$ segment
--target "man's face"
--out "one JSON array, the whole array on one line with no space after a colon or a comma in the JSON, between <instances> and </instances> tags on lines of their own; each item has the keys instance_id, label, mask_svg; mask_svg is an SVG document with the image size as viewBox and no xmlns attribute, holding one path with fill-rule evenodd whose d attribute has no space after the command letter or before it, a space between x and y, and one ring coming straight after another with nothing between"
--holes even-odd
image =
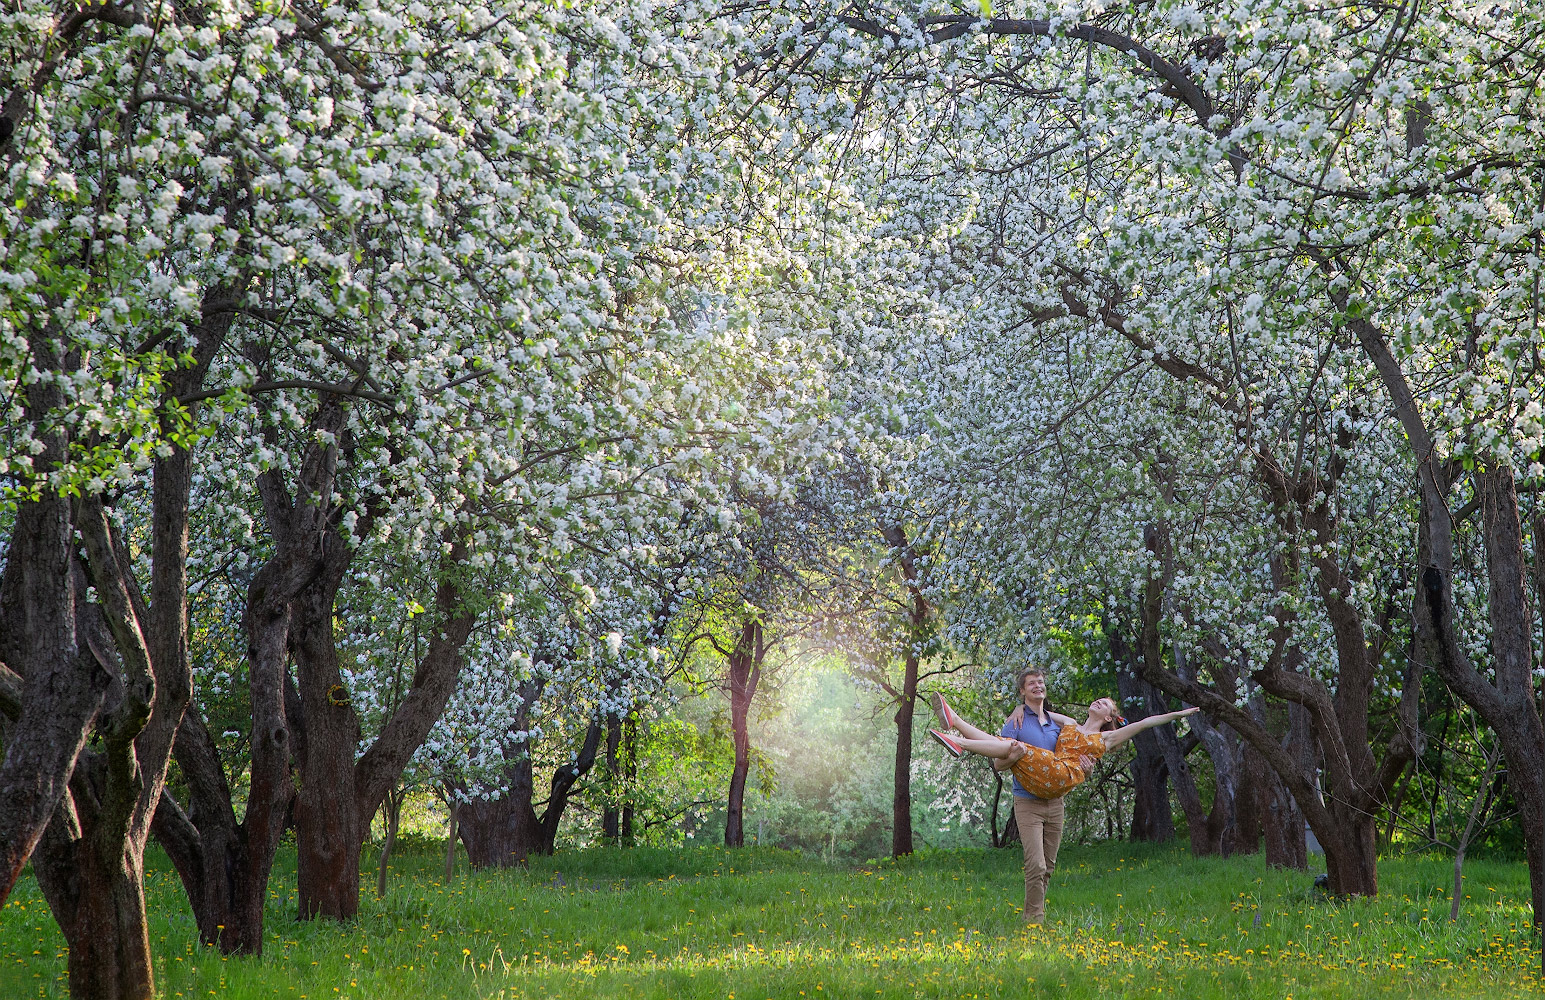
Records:
<instances>
[{"instance_id":1,"label":"man's face","mask_svg":"<svg viewBox=\"0 0 1545 1000\"><path fill-rule=\"evenodd\" d=\"M1032 673L1024 677L1021 689L1022 697L1028 701L1044 700L1046 689L1046 680L1044 674Z\"/></svg>"}]
</instances>

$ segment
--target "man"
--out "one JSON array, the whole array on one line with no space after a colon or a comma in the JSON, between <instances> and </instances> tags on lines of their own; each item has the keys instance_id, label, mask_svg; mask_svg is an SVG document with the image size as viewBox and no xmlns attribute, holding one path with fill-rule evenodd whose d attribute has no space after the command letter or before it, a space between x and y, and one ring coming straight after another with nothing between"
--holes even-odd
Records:
<instances>
[{"instance_id":1,"label":"man","mask_svg":"<svg viewBox=\"0 0 1545 1000\"><path fill-rule=\"evenodd\" d=\"M1047 886L1054 870L1064 823L1064 802L1062 798L1043 800L1026 791L1016 777L1012 784L1015 819L1022 843L1025 884L1023 918L1027 924L1041 924L1044 920L1044 905ZM1046 679L1044 668L1031 664L1020 670L1016 684L1022 700L1000 730L1001 736L1050 751L1054 750L1061 727L1048 716L1045 703ZM1000 771L1011 768L1014 760L993 759L993 767ZM1093 769L1093 760L1082 758L1081 763L1087 773Z\"/></svg>"}]
</instances>

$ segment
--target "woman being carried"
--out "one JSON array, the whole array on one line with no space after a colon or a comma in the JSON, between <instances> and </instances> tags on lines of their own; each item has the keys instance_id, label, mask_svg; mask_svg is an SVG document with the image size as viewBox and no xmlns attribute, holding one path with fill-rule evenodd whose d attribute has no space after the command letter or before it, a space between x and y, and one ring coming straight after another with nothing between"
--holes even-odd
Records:
<instances>
[{"instance_id":1,"label":"woman being carried","mask_svg":"<svg viewBox=\"0 0 1545 1000\"><path fill-rule=\"evenodd\" d=\"M1080 763L1080 757L1096 759L1143 731L1199 711L1196 707L1149 717L1130 724L1121 716L1115 702L1108 698L1099 699L1090 704L1086 721L1080 725L1072 718L1054 713L1047 714L1061 726L1054 751L1050 751L993 735L960 719L940 694L934 694L932 700L934 709L945 728L958 730L964 739L930 728L929 733L957 759L967 752L1009 761L1015 776L1026 791L1042 799L1054 799L1062 796L1084 781L1087 775Z\"/></svg>"}]
</instances>

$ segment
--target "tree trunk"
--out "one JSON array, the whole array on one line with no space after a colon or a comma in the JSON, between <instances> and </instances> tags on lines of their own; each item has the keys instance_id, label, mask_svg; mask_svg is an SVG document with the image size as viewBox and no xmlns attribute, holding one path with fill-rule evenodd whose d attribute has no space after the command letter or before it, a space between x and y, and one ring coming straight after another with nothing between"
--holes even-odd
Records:
<instances>
[{"instance_id":1,"label":"tree trunk","mask_svg":"<svg viewBox=\"0 0 1545 1000\"><path fill-rule=\"evenodd\" d=\"M635 715L630 715L624 727L624 768L628 787L632 788L637 776L637 720ZM620 833L622 846L635 847L635 811L631 796L623 802Z\"/></svg>"},{"instance_id":2,"label":"tree trunk","mask_svg":"<svg viewBox=\"0 0 1545 1000\"><path fill-rule=\"evenodd\" d=\"M551 854L551 846L545 838L540 816L531 808L529 796L520 796L518 786L512 783L512 793L498 799L474 799L459 806L459 834L467 853L469 864L473 869L504 868L523 863L532 855Z\"/></svg>"},{"instance_id":3,"label":"tree trunk","mask_svg":"<svg viewBox=\"0 0 1545 1000\"><path fill-rule=\"evenodd\" d=\"M467 607L454 577L469 555L465 542L449 534L443 539L448 548L437 587L429 645L416 666L409 691L388 718L375 741L360 755L361 725L340 670L334 628L336 597L354 553L337 525L342 512L332 508L315 532L321 551L319 570L292 599L289 647L295 660L304 748L294 812L298 857L298 917L352 918L358 911L361 856L370 820L444 710L459 676L463 649L475 621L475 613Z\"/></svg>"},{"instance_id":4,"label":"tree trunk","mask_svg":"<svg viewBox=\"0 0 1545 1000\"><path fill-rule=\"evenodd\" d=\"M293 790L285 763L278 794L261 781L264 750L255 738L246 819L237 824L228 791L199 787L212 784L223 789L226 781L213 743L197 714L190 709L177 735L177 759L194 805L190 816L169 793L164 793L154 816L153 832L175 866L187 892L201 940L227 954L261 955L269 880Z\"/></svg>"},{"instance_id":5,"label":"tree trunk","mask_svg":"<svg viewBox=\"0 0 1545 1000\"><path fill-rule=\"evenodd\" d=\"M1213 764L1214 793L1212 805L1207 817L1207 833L1211 850L1225 857L1239 852L1243 847L1239 819L1243 762L1243 745L1240 738L1229 729L1215 724L1203 713L1189 719L1192 729ZM1237 689L1239 680L1238 668L1226 654L1212 658L1211 671L1215 685L1221 690ZM1174 650L1177 673L1193 681L1198 679L1198 655L1190 655L1181 647ZM1250 840L1249 852L1255 851L1254 840Z\"/></svg>"},{"instance_id":6,"label":"tree trunk","mask_svg":"<svg viewBox=\"0 0 1545 1000\"><path fill-rule=\"evenodd\" d=\"M1173 733L1160 732L1158 738L1168 770L1173 779L1176 796L1186 822L1189 846L1193 857L1209 856L1218 853L1212 838L1208 820L1194 777ZM1157 714L1151 710L1146 715Z\"/></svg>"},{"instance_id":7,"label":"tree trunk","mask_svg":"<svg viewBox=\"0 0 1545 1000\"><path fill-rule=\"evenodd\" d=\"M735 645L727 658L727 684L731 705L731 717L734 748L734 764L728 793L725 844L730 847L744 847L744 793L750 762L749 725L749 710L756 692L766 648L763 642L763 628L759 619L753 616L744 621Z\"/></svg>"},{"instance_id":8,"label":"tree trunk","mask_svg":"<svg viewBox=\"0 0 1545 1000\"><path fill-rule=\"evenodd\" d=\"M130 550L99 496L82 497L73 517L83 559L72 559L77 657L92 659L114 678L94 720L95 746L78 754L68 788L34 853L34 871L68 944L71 995L78 998L151 998L155 992L143 892L143 854L163 791L175 736L191 693L191 667L187 647L187 588L188 524L193 458L187 449L175 445L152 462L149 601L144 600ZM200 386L210 361L230 328L231 316L222 288L207 290L192 352L193 363L169 375L166 396L175 400ZM84 601L88 579L97 601Z\"/></svg>"},{"instance_id":9,"label":"tree trunk","mask_svg":"<svg viewBox=\"0 0 1545 1000\"><path fill-rule=\"evenodd\" d=\"M605 723L595 719L587 728L585 738L574 760L554 771L545 810L539 815L534 808L534 773L529 751L505 765L501 788L481 786L469 795L470 800L460 806L461 838L467 848L470 863L474 868L507 867L525 863L531 854L550 855L554 852L557 832L575 784L591 770L599 754ZM516 725L524 727L524 707ZM534 700L534 696L523 703L528 707Z\"/></svg>"},{"instance_id":10,"label":"tree trunk","mask_svg":"<svg viewBox=\"0 0 1545 1000\"><path fill-rule=\"evenodd\" d=\"M191 464L186 450L176 450L156 463L153 484L151 591L158 603L147 607L141 595L126 546L98 497L83 498L75 517L85 558L78 582L76 633L83 649L116 675L96 723L97 745L78 756L66 800L55 814L33 857L34 871L70 949L68 964L72 997L151 998L154 990L143 890L143 855L154 810L161 797L173 740L192 686L186 647L186 533ZM85 603L83 589L88 575L100 603Z\"/></svg>"},{"instance_id":11,"label":"tree trunk","mask_svg":"<svg viewBox=\"0 0 1545 1000\"><path fill-rule=\"evenodd\" d=\"M1306 821L1292 794L1258 751L1247 744L1248 761L1253 761L1258 769L1259 778L1255 788L1257 809L1261 817L1265 838L1265 859L1268 865L1303 870L1307 868ZM1280 740L1284 751L1300 772L1307 773L1314 768L1314 737L1307 710L1289 702L1285 707L1287 723L1285 736ZM1258 693L1250 701L1250 712L1264 730L1267 726L1264 698Z\"/></svg>"},{"instance_id":12,"label":"tree trunk","mask_svg":"<svg viewBox=\"0 0 1545 1000\"><path fill-rule=\"evenodd\" d=\"M262 566L249 583L243 625L246 636L251 726L249 781L244 819L237 822L233 795L214 741L195 707L186 712L175 741L175 756L189 792L189 808L186 812L167 795L156 809L154 832L178 870L191 903L201 939L228 954L262 954L265 905L271 871L295 793L291 764L304 766L305 750L298 698L286 699L290 599L316 569L313 561L281 551Z\"/></svg>"},{"instance_id":13,"label":"tree trunk","mask_svg":"<svg viewBox=\"0 0 1545 1000\"><path fill-rule=\"evenodd\" d=\"M909 646L904 661L903 687L894 719L897 731L893 778L893 825L892 856L899 857L912 853L914 849L911 808L910 770L912 757L913 722L919 670L919 661L914 647ZM921 598L915 598L917 605L921 605Z\"/></svg>"},{"instance_id":14,"label":"tree trunk","mask_svg":"<svg viewBox=\"0 0 1545 1000\"><path fill-rule=\"evenodd\" d=\"M94 836L63 823L51 825L34 859L34 871L67 944L70 995L79 1000L151 1000L155 995L143 886L142 849L108 836Z\"/></svg>"},{"instance_id":15,"label":"tree trunk","mask_svg":"<svg viewBox=\"0 0 1545 1000\"><path fill-rule=\"evenodd\" d=\"M892 855L898 857L912 853L914 841L912 828L910 772L912 753L913 724L920 666L921 648L925 638L930 607L923 594L923 580L916 553L903 528L896 523L881 527L882 536L895 552L903 583L910 598L907 609L906 647L903 653L903 679L899 690L887 685L887 689L898 704L896 715L897 737L893 776L893 822Z\"/></svg>"},{"instance_id":16,"label":"tree trunk","mask_svg":"<svg viewBox=\"0 0 1545 1000\"><path fill-rule=\"evenodd\" d=\"M1142 842L1167 843L1175 834L1168 784L1169 768L1159 742L1159 729L1144 731L1132 739L1136 753L1131 766L1134 794L1133 811L1129 839ZM1152 714L1150 707L1157 693L1136 672L1131 662L1132 651L1113 623L1107 622L1105 631L1116 668L1117 691L1122 704L1134 721Z\"/></svg>"},{"instance_id":17,"label":"tree trunk","mask_svg":"<svg viewBox=\"0 0 1545 1000\"><path fill-rule=\"evenodd\" d=\"M1191 853L1195 857L1217 854L1217 847L1211 838L1208 821L1193 774L1185 757L1181 752L1173 727L1166 726L1153 730L1162 753L1186 822ZM1160 631L1165 580L1163 574L1152 574L1145 583L1141 612L1141 638L1140 651L1144 661L1144 670L1164 670ZM1160 528L1150 525L1145 531L1145 543L1155 552L1167 551L1167 539ZM1157 698L1151 698L1141 709L1145 716L1164 712L1168 708Z\"/></svg>"},{"instance_id":18,"label":"tree trunk","mask_svg":"<svg viewBox=\"0 0 1545 1000\"><path fill-rule=\"evenodd\" d=\"M70 775L113 678L113 672L82 647L77 635L77 596L80 590L74 568L74 527L70 500L45 490L38 499L17 502L0 583L0 707L14 723L8 727L0 770L0 904L4 901L57 810L64 806ZM43 449L35 458L34 469L51 470L66 460L69 443L65 432L49 428L49 413L64 405L64 396L53 379L41 377L25 387L23 419L38 428ZM50 339L39 336L31 346L37 368L63 377L79 366L77 360L60 352Z\"/></svg>"},{"instance_id":19,"label":"tree trunk","mask_svg":"<svg viewBox=\"0 0 1545 1000\"><path fill-rule=\"evenodd\" d=\"M295 664L305 730L306 752L294 809L297 849L298 917L303 920L319 916L348 920L357 914L361 857L368 818L374 811L361 818L356 806L357 797L355 759L361 739L360 723L339 668L333 622L336 595L351 556L342 539L329 530L323 570L291 602L293 618L289 645Z\"/></svg>"},{"instance_id":20,"label":"tree trunk","mask_svg":"<svg viewBox=\"0 0 1545 1000\"><path fill-rule=\"evenodd\" d=\"M1236 829L1234 839L1234 849L1236 853L1253 854L1261 851L1262 825L1259 797L1256 783L1259 779L1259 773L1250 759L1254 753L1247 742L1240 738L1240 773L1238 791L1235 800Z\"/></svg>"},{"instance_id":21,"label":"tree trunk","mask_svg":"<svg viewBox=\"0 0 1545 1000\"><path fill-rule=\"evenodd\" d=\"M989 831L990 843L992 847L997 848L1004 846L1004 832L1000 826L1000 809L1003 790L1003 782L1002 773L993 768L995 784L989 821L990 826Z\"/></svg>"},{"instance_id":22,"label":"tree trunk","mask_svg":"<svg viewBox=\"0 0 1545 1000\"><path fill-rule=\"evenodd\" d=\"M455 872L456 844L460 835L459 821L462 810L461 805L453 794L448 791L446 799L448 818L448 831L446 837L444 867L444 884L448 885L453 881Z\"/></svg>"},{"instance_id":23,"label":"tree trunk","mask_svg":"<svg viewBox=\"0 0 1545 1000\"><path fill-rule=\"evenodd\" d=\"M18 503L0 588L0 690L5 714L14 720L8 729L0 771L0 903L5 899L52 818L64 802L70 776L113 675L78 645L76 633L76 585L72 579L71 556L74 529L68 502L60 497Z\"/></svg>"},{"instance_id":24,"label":"tree trunk","mask_svg":"<svg viewBox=\"0 0 1545 1000\"><path fill-rule=\"evenodd\" d=\"M605 745L606 777L606 794L602 816L602 837L605 842L616 845L621 841L621 816L616 796L620 783L619 753L622 733L622 718L614 716L608 719Z\"/></svg>"},{"instance_id":25,"label":"tree trunk","mask_svg":"<svg viewBox=\"0 0 1545 1000\"><path fill-rule=\"evenodd\" d=\"M252 712L251 781L245 819L237 824L231 791L202 721L179 733L178 760L189 787L192 807L185 815L175 802L157 809L158 830L186 885L203 938L229 952L260 952L263 906L278 840L288 816L297 829L300 916L350 917L357 912L361 855L369 823L450 698L460 668L460 652L474 622L455 583L442 577L435 597L433 637L415 669L411 687L373 744L359 756L359 724L339 670L333 627L334 599L353 554L339 528L343 513L333 502L341 441L348 443L347 412L339 399L324 396L311 420L312 439L294 473L293 492L278 469L260 474L257 485L276 552L250 583L245 617ZM450 551L441 568L449 578L468 555L459 538L446 536ZM355 529L366 534L380 507L367 505ZM287 663L293 654L297 678L289 678ZM301 777L298 792L291 766Z\"/></svg>"},{"instance_id":26,"label":"tree trunk","mask_svg":"<svg viewBox=\"0 0 1545 1000\"><path fill-rule=\"evenodd\" d=\"M1021 837L1014 811L1011 804L1003 830L1000 846L1007 847L1022 844Z\"/></svg>"},{"instance_id":27,"label":"tree trunk","mask_svg":"<svg viewBox=\"0 0 1545 1000\"><path fill-rule=\"evenodd\" d=\"M388 869L398 831L401 807L405 794L403 790L394 788L383 804L383 823L384 827L383 844L378 863L377 886L377 898L384 897L387 891Z\"/></svg>"},{"instance_id":28,"label":"tree trunk","mask_svg":"<svg viewBox=\"0 0 1545 1000\"><path fill-rule=\"evenodd\" d=\"M1545 919L1545 729L1535 695L1532 673L1532 622L1523 581L1522 531L1513 476L1506 464L1473 474L1476 492L1481 501L1482 532L1487 554L1491 643L1496 666L1491 681L1479 673L1469 659L1453 600L1454 526L1448 503L1451 473L1441 460L1415 394L1383 331L1365 317L1348 323L1383 380L1414 456L1422 504L1421 554L1414 621L1419 650L1429 656L1446 683L1493 728L1505 754L1527 846L1534 922L1537 930ZM1349 301L1345 290L1331 290L1331 297L1342 310ZM1332 269L1326 260L1320 266L1328 272Z\"/></svg>"},{"instance_id":29,"label":"tree trunk","mask_svg":"<svg viewBox=\"0 0 1545 1000\"><path fill-rule=\"evenodd\" d=\"M1509 717L1507 726L1492 725L1509 759L1508 779L1524 830L1530 870L1534 922L1537 929L1545 925L1545 732L1534 689L1533 615L1529 605L1521 521L1517 500L1516 486L1511 470L1504 466L1474 476L1481 503L1482 532L1485 543L1488 578L1488 604L1496 687Z\"/></svg>"},{"instance_id":30,"label":"tree trunk","mask_svg":"<svg viewBox=\"0 0 1545 1000\"><path fill-rule=\"evenodd\" d=\"M1377 817L1336 800L1330 802L1330 810L1337 821L1334 827L1339 840L1334 851L1325 841L1316 828L1316 835L1324 849L1329 881L1337 895L1358 895L1373 896L1377 894Z\"/></svg>"}]
</instances>

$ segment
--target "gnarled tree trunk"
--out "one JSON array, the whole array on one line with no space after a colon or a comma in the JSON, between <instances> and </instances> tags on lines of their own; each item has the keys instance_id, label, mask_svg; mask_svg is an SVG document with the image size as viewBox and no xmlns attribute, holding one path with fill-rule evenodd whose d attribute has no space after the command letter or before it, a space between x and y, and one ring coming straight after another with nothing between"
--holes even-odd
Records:
<instances>
[{"instance_id":1,"label":"gnarled tree trunk","mask_svg":"<svg viewBox=\"0 0 1545 1000\"><path fill-rule=\"evenodd\" d=\"M449 702L460 671L463 649L476 619L466 606L457 578L469 552L463 542L447 537L449 548L437 590L428 648L415 668L410 688L368 749L360 755L361 726L339 666L333 623L336 595L353 552L331 520L324 535L324 568L292 602L291 652L295 660L305 746L294 813L298 854L298 917L352 918L358 910L361 855L371 819Z\"/></svg>"},{"instance_id":2,"label":"gnarled tree trunk","mask_svg":"<svg viewBox=\"0 0 1545 1000\"><path fill-rule=\"evenodd\" d=\"M66 795L59 801L33 856L34 872L69 947L68 969L72 996L84 999L149 998L155 994L143 890L143 853L150 834L151 819L163 790L174 737L191 693L191 667L187 646L187 564L192 455L175 443L152 463L149 600L142 594L128 547L99 495L82 497L74 512L73 527L79 533L80 551L70 555L66 579L73 592L78 680L61 686L66 693L90 689L99 673L111 678L91 724L97 737L92 748L76 753ZM194 329L191 364L168 375L165 399L169 404L196 391L231 324L228 291L218 287L206 290L201 320ZM85 600L88 581L97 601Z\"/></svg>"},{"instance_id":3,"label":"gnarled tree trunk","mask_svg":"<svg viewBox=\"0 0 1545 1000\"><path fill-rule=\"evenodd\" d=\"M76 635L76 588L72 582L71 555L74 526L66 499L47 497L18 504L0 585L0 703L10 720L0 774L0 903L4 900L65 797L69 778L112 679L112 673L78 645Z\"/></svg>"},{"instance_id":4,"label":"gnarled tree trunk","mask_svg":"<svg viewBox=\"0 0 1545 1000\"><path fill-rule=\"evenodd\" d=\"M529 750L504 766L503 781L498 788L479 787L466 790L459 810L461 839L468 852L469 862L474 868L507 867L525 863L530 855L552 855L558 830L575 784L592 769L599 754L605 723L597 718L588 725L583 743L572 761L554 771L545 808L539 815L534 808L534 770ZM534 696L524 700L516 725L525 727L525 707L533 702Z\"/></svg>"},{"instance_id":5,"label":"gnarled tree trunk","mask_svg":"<svg viewBox=\"0 0 1545 1000\"><path fill-rule=\"evenodd\" d=\"M360 725L339 671L333 625L334 601L353 554L339 529L344 512L334 501L341 440L347 445L347 411L339 398L325 397L313 417L311 441L294 476L293 490L276 469L259 475L258 486L276 552L250 583L245 619L252 714L252 769L246 816L238 824L229 785L206 727L197 718L179 732L178 760L189 786L191 808L185 811L168 796L157 809L156 828L187 889L203 939L229 952L259 953L268 878L287 815L295 821L299 853L299 915L345 918L357 913L360 859L370 820L447 704L459 673L461 652L474 620L456 580L468 554L459 539L450 536L433 609L436 625L408 692L368 751L358 755ZM367 506L355 529L365 534L379 510ZM297 677L291 678L287 667L293 656Z\"/></svg>"}]
</instances>

